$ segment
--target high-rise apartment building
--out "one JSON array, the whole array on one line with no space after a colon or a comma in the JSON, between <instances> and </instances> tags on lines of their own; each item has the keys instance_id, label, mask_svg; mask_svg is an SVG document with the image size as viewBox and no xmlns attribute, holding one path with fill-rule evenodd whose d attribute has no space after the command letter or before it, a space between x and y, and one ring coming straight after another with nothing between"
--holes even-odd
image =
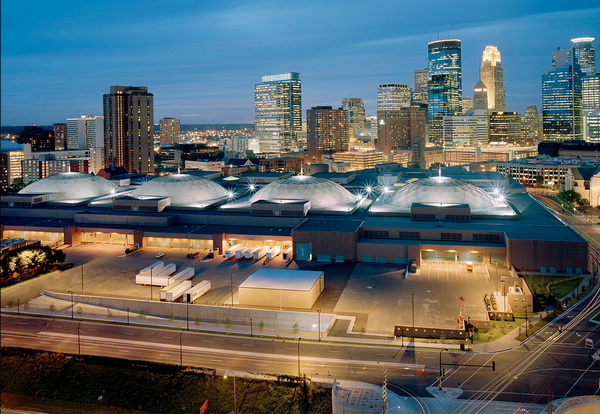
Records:
<instances>
[{"instance_id":1,"label":"high-rise apartment building","mask_svg":"<svg viewBox=\"0 0 600 414\"><path fill-rule=\"evenodd\" d=\"M415 105L395 110L386 110L378 111L378 128L376 149L388 155L394 151L408 149L415 149L415 146L424 146L426 137L426 129L427 113L425 105Z\"/></svg>"},{"instance_id":2,"label":"high-rise apartment building","mask_svg":"<svg viewBox=\"0 0 600 414\"><path fill-rule=\"evenodd\" d=\"M348 151L349 147L349 128L348 111L342 108L334 109L330 106L317 106L307 110L307 143L309 156L314 157L324 154L330 154L338 152Z\"/></svg>"},{"instance_id":3,"label":"high-rise apartment building","mask_svg":"<svg viewBox=\"0 0 600 414\"><path fill-rule=\"evenodd\" d=\"M365 109L364 104L362 98L342 98L342 108L348 112L349 125L351 130L362 129L366 128L366 124Z\"/></svg>"},{"instance_id":4,"label":"high-rise apartment building","mask_svg":"<svg viewBox=\"0 0 600 414\"><path fill-rule=\"evenodd\" d=\"M575 57L580 67L581 72L585 75L593 75L596 73L595 54L595 49L592 43L596 38L590 37L582 37L580 38L575 38L570 41L574 43L574 51Z\"/></svg>"},{"instance_id":5,"label":"high-rise apartment building","mask_svg":"<svg viewBox=\"0 0 600 414\"><path fill-rule=\"evenodd\" d=\"M105 167L124 166L129 172L148 173L154 172L153 94L148 92L148 88L143 86L138 87L132 86L110 86L110 93L103 95L105 135Z\"/></svg>"},{"instance_id":6,"label":"high-rise apartment building","mask_svg":"<svg viewBox=\"0 0 600 414\"><path fill-rule=\"evenodd\" d=\"M488 45L483 52L482 62L480 70L480 79L487 88L488 99L488 109L493 112L504 112L506 109L506 99L505 88L503 78L503 70L500 53L497 47Z\"/></svg>"},{"instance_id":7,"label":"high-rise apartment building","mask_svg":"<svg viewBox=\"0 0 600 414\"><path fill-rule=\"evenodd\" d=\"M22 161L27 158L31 157L31 144L19 144L15 142L3 140L0 146L0 189L3 191L7 190L10 185L21 182L22 180Z\"/></svg>"},{"instance_id":8,"label":"high-rise apartment building","mask_svg":"<svg viewBox=\"0 0 600 414\"><path fill-rule=\"evenodd\" d=\"M461 114L462 80L461 55L461 41L456 39L432 41L428 45L428 99L429 141L435 144L441 144L443 139L442 123L443 117Z\"/></svg>"},{"instance_id":9,"label":"high-rise apartment building","mask_svg":"<svg viewBox=\"0 0 600 414\"><path fill-rule=\"evenodd\" d=\"M67 119L67 144L66 149L73 150L81 150L95 148L103 148L105 139L104 132L104 116L83 115L78 118L71 118Z\"/></svg>"},{"instance_id":10,"label":"high-rise apartment building","mask_svg":"<svg viewBox=\"0 0 600 414\"><path fill-rule=\"evenodd\" d=\"M66 149L67 137L67 123L54 123L53 126L54 142L54 146L55 150L62 150Z\"/></svg>"},{"instance_id":11,"label":"high-rise apartment building","mask_svg":"<svg viewBox=\"0 0 600 414\"><path fill-rule=\"evenodd\" d=\"M180 131L180 120L176 118L170 117L165 117L159 121L160 123L160 145L173 145L179 143Z\"/></svg>"},{"instance_id":12,"label":"high-rise apartment building","mask_svg":"<svg viewBox=\"0 0 600 414\"><path fill-rule=\"evenodd\" d=\"M483 82L480 79L474 87L473 98L473 110L488 110L488 92L487 88Z\"/></svg>"},{"instance_id":13,"label":"high-rise apartment building","mask_svg":"<svg viewBox=\"0 0 600 414\"><path fill-rule=\"evenodd\" d=\"M427 104L428 100L428 68L416 70L414 72L414 88L412 96L412 103L416 105L423 104Z\"/></svg>"},{"instance_id":14,"label":"high-rise apartment building","mask_svg":"<svg viewBox=\"0 0 600 414\"><path fill-rule=\"evenodd\" d=\"M584 112L600 110L600 73L598 73L593 75L589 75L582 77L582 111Z\"/></svg>"},{"instance_id":15,"label":"high-rise apartment building","mask_svg":"<svg viewBox=\"0 0 600 414\"><path fill-rule=\"evenodd\" d=\"M382 84L378 86L377 97L377 110L397 110L401 108L408 107L411 105L411 90L406 84Z\"/></svg>"},{"instance_id":16,"label":"high-rise apartment building","mask_svg":"<svg viewBox=\"0 0 600 414\"><path fill-rule=\"evenodd\" d=\"M255 85L255 104L256 136L259 140L261 152L279 152L288 151L297 146L297 139L296 135L302 128L301 81L301 74L294 72L263 76L261 83Z\"/></svg>"}]
</instances>

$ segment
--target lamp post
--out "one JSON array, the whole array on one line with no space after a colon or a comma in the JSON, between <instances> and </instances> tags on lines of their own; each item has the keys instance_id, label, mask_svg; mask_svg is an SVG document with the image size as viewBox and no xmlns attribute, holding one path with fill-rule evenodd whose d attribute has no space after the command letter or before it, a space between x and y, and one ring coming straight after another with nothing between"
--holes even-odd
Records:
<instances>
[{"instance_id":1,"label":"lamp post","mask_svg":"<svg viewBox=\"0 0 600 414\"><path fill-rule=\"evenodd\" d=\"M182 342L182 335L185 330L182 329L180 332L179 340L180 354L180 365L183 365L183 359Z\"/></svg>"},{"instance_id":2,"label":"lamp post","mask_svg":"<svg viewBox=\"0 0 600 414\"><path fill-rule=\"evenodd\" d=\"M236 387L236 377L235 373L231 370L230 370L226 372L224 376L224 379L227 379L227 374L230 373L233 375L233 393L234 409L234 413L237 414L237 406Z\"/></svg>"},{"instance_id":3,"label":"lamp post","mask_svg":"<svg viewBox=\"0 0 600 414\"><path fill-rule=\"evenodd\" d=\"M507 313L506 296L506 292L504 292L504 288L505 280L501 280L501 293L503 297L503 312Z\"/></svg>"},{"instance_id":4,"label":"lamp post","mask_svg":"<svg viewBox=\"0 0 600 414\"><path fill-rule=\"evenodd\" d=\"M251 337L253 337L253 322L251 317L250 319L250 329Z\"/></svg>"},{"instance_id":5,"label":"lamp post","mask_svg":"<svg viewBox=\"0 0 600 414\"><path fill-rule=\"evenodd\" d=\"M69 294L70 292L71 302L71 319L74 319L74 315L73 312L74 308L73 293L72 291L68 291Z\"/></svg>"},{"instance_id":6,"label":"lamp post","mask_svg":"<svg viewBox=\"0 0 600 414\"><path fill-rule=\"evenodd\" d=\"M301 339L299 336L298 341L298 372L298 376L299 378L301 374L300 357L300 343Z\"/></svg>"},{"instance_id":7,"label":"lamp post","mask_svg":"<svg viewBox=\"0 0 600 414\"><path fill-rule=\"evenodd\" d=\"M526 324L525 329L526 327L526 339L528 336L528 307L532 305L527 304L525 307Z\"/></svg>"},{"instance_id":8,"label":"lamp post","mask_svg":"<svg viewBox=\"0 0 600 414\"><path fill-rule=\"evenodd\" d=\"M321 341L321 326L320 319L321 309L317 309L318 317L318 340Z\"/></svg>"},{"instance_id":9,"label":"lamp post","mask_svg":"<svg viewBox=\"0 0 600 414\"><path fill-rule=\"evenodd\" d=\"M20 300L18 297L17 302L17 314L20 315Z\"/></svg>"},{"instance_id":10,"label":"lamp post","mask_svg":"<svg viewBox=\"0 0 600 414\"><path fill-rule=\"evenodd\" d=\"M153 298L153 294L152 290L153 284L153 268L150 269L151 275L150 292L150 299L152 302Z\"/></svg>"},{"instance_id":11,"label":"lamp post","mask_svg":"<svg viewBox=\"0 0 600 414\"><path fill-rule=\"evenodd\" d=\"M81 268L81 292L83 295L84 289L84 266L82 263Z\"/></svg>"},{"instance_id":12,"label":"lamp post","mask_svg":"<svg viewBox=\"0 0 600 414\"><path fill-rule=\"evenodd\" d=\"M414 331L415 324L414 321L414 293L411 294L412 306L412 323L413 333Z\"/></svg>"},{"instance_id":13,"label":"lamp post","mask_svg":"<svg viewBox=\"0 0 600 414\"><path fill-rule=\"evenodd\" d=\"M442 349L439 354L439 390L442 390L443 373L442 368L442 354L444 351L448 351L448 349L444 348L446 349Z\"/></svg>"},{"instance_id":14,"label":"lamp post","mask_svg":"<svg viewBox=\"0 0 600 414\"><path fill-rule=\"evenodd\" d=\"M189 330L189 302L186 302L186 330Z\"/></svg>"},{"instance_id":15,"label":"lamp post","mask_svg":"<svg viewBox=\"0 0 600 414\"><path fill-rule=\"evenodd\" d=\"M233 272L230 273L230 278L231 296L231 306L232 308L234 304L233 293Z\"/></svg>"},{"instance_id":16,"label":"lamp post","mask_svg":"<svg viewBox=\"0 0 600 414\"><path fill-rule=\"evenodd\" d=\"M78 323L77 328L78 346L78 354L81 355L81 347L80 330L80 326L83 321L84 320L80 320Z\"/></svg>"}]
</instances>

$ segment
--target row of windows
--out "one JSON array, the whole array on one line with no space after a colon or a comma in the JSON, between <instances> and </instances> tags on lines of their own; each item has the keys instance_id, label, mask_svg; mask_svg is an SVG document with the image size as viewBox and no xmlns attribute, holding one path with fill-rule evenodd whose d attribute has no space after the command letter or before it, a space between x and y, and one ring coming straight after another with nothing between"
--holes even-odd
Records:
<instances>
[{"instance_id":1,"label":"row of windows","mask_svg":"<svg viewBox=\"0 0 600 414\"><path fill-rule=\"evenodd\" d=\"M462 240L462 233L443 233L442 231L441 235L441 239L444 240Z\"/></svg>"},{"instance_id":2,"label":"row of windows","mask_svg":"<svg viewBox=\"0 0 600 414\"><path fill-rule=\"evenodd\" d=\"M416 214L412 214L412 219L415 220L436 220L436 216L435 214L431 214L415 213Z\"/></svg>"},{"instance_id":3,"label":"row of windows","mask_svg":"<svg viewBox=\"0 0 600 414\"><path fill-rule=\"evenodd\" d=\"M450 221L470 221L470 215L464 215L452 214L449 214L445 215L445 220Z\"/></svg>"},{"instance_id":4,"label":"row of windows","mask_svg":"<svg viewBox=\"0 0 600 414\"><path fill-rule=\"evenodd\" d=\"M485 233L479 234L475 233L472 237L472 241L487 242L502 242L502 236L499 234L489 234ZM368 238L390 238L389 231L385 230L365 230L363 232L363 237ZM421 238L420 232L408 231L398 231L398 239L412 239L417 240ZM450 233L448 232L441 232L441 240L463 240L463 234L455 232Z\"/></svg>"},{"instance_id":5,"label":"row of windows","mask_svg":"<svg viewBox=\"0 0 600 414\"><path fill-rule=\"evenodd\" d=\"M474 241L495 242L501 242L501 235L499 234L473 234L473 239Z\"/></svg>"}]
</instances>

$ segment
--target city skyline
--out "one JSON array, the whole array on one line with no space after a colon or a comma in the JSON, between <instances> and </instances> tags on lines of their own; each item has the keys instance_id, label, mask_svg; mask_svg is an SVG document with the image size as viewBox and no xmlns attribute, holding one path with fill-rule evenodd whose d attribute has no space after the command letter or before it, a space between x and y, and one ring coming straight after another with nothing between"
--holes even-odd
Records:
<instances>
[{"instance_id":1,"label":"city skyline","mask_svg":"<svg viewBox=\"0 0 600 414\"><path fill-rule=\"evenodd\" d=\"M303 80L303 118L308 107L325 105L340 106L343 97L363 98L367 115L375 115L378 84L397 83L414 86L414 71L427 66L427 43L440 39L455 38L462 40L463 95L470 96L479 78L481 52L487 44L497 46L502 55L508 111L524 112L527 105L541 106L541 77L548 68L552 51L570 46L570 39L583 36L598 37L596 21L600 18L600 9L591 1L581 2L577 10L558 2L524 4L509 1L501 10L485 5L422 5L386 3L371 7L359 2L343 8L338 1L325 4L307 3L283 6L268 2L253 5L235 4L200 4L184 2L166 5L159 2L123 4L111 1L96 5L36 2L35 7L9 0L2 5L2 125L51 124L84 114L102 115L102 96L110 85L145 85L155 94L155 122L162 117L179 117L182 124L207 123L252 123L254 119L254 85L267 73L301 72ZM123 11L116 16L110 12L117 6ZM22 15L27 15L27 24L23 24ZM290 23L288 16L294 16L295 22Z\"/></svg>"}]
</instances>

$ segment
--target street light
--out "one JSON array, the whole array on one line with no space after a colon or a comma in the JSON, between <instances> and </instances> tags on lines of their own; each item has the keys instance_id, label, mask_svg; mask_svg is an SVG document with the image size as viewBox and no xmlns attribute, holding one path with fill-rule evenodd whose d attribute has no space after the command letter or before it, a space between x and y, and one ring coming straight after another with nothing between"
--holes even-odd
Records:
<instances>
[{"instance_id":1,"label":"street light","mask_svg":"<svg viewBox=\"0 0 600 414\"><path fill-rule=\"evenodd\" d=\"M83 319L79 321L77 327L78 347L78 354L81 355L81 347L80 330L80 325L83 321Z\"/></svg>"},{"instance_id":2,"label":"street light","mask_svg":"<svg viewBox=\"0 0 600 414\"><path fill-rule=\"evenodd\" d=\"M189 302L186 302L186 330L189 330Z\"/></svg>"},{"instance_id":3,"label":"street light","mask_svg":"<svg viewBox=\"0 0 600 414\"><path fill-rule=\"evenodd\" d=\"M321 341L321 326L320 319L321 309L317 309L318 317L318 340Z\"/></svg>"},{"instance_id":4,"label":"street light","mask_svg":"<svg viewBox=\"0 0 600 414\"><path fill-rule=\"evenodd\" d=\"M84 290L84 266L82 263L81 268L81 292L83 296Z\"/></svg>"},{"instance_id":5,"label":"street light","mask_svg":"<svg viewBox=\"0 0 600 414\"><path fill-rule=\"evenodd\" d=\"M411 294L412 302L412 323L413 333L414 331L415 324L414 319L414 293Z\"/></svg>"},{"instance_id":6,"label":"street light","mask_svg":"<svg viewBox=\"0 0 600 414\"><path fill-rule=\"evenodd\" d=\"M528 307L532 305L527 304L525 307L526 324L525 329L526 327L526 339L528 336Z\"/></svg>"},{"instance_id":7,"label":"street light","mask_svg":"<svg viewBox=\"0 0 600 414\"><path fill-rule=\"evenodd\" d=\"M73 292L72 291L68 291L69 294L70 292L71 302L71 319L74 319L73 308L74 310Z\"/></svg>"},{"instance_id":8,"label":"street light","mask_svg":"<svg viewBox=\"0 0 600 414\"><path fill-rule=\"evenodd\" d=\"M150 292L150 299L152 302L153 298L153 294L152 290L153 284L153 268L150 269L151 275Z\"/></svg>"},{"instance_id":9,"label":"street light","mask_svg":"<svg viewBox=\"0 0 600 414\"><path fill-rule=\"evenodd\" d=\"M299 336L298 341L298 376L299 378L301 374L300 361L300 343L301 339Z\"/></svg>"},{"instance_id":10,"label":"street light","mask_svg":"<svg viewBox=\"0 0 600 414\"><path fill-rule=\"evenodd\" d=\"M182 329L180 332L179 340L180 350L180 365L183 365L183 359L182 342L182 335L185 330Z\"/></svg>"},{"instance_id":11,"label":"street light","mask_svg":"<svg viewBox=\"0 0 600 414\"><path fill-rule=\"evenodd\" d=\"M231 306L232 308L234 304L233 293L233 272L230 273L230 278L231 296Z\"/></svg>"},{"instance_id":12,"label":"street light","mask_svg":"<svg viewBox=\"0 0 600 414\"><path fill-rule=\"evenodd\" d=\"M231 370L230 370L225 373L223 378L226 379L227 379L227 374L230 373L233 375L233 388L234 406L234 413L238 414L237 413L237 407L236 388L236 377L235 373Z\"/></svg>"},{"instance_id":13,"label":"street light","mask_svg":"<svg viewBox=\"0 0 600 414\"><path fill-rule=\"evenodd\" d=\"M441 350L439 354L439 390L442 390L443 370L442 372L442 354L444 351L448 351L449 350L445 348Z\"/></svg>"}]
</instances>

